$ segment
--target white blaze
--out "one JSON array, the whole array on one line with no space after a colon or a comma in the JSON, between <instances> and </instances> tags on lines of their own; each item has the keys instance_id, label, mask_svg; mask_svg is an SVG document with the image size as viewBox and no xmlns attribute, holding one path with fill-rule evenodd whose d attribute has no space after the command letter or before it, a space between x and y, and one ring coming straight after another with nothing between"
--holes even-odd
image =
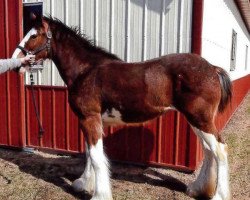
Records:
<instances>
[{"instance_id":1,"label":"white blaze","mask_svg":"<svg viewBox=\"0 0 250 200\"><path fill-rule=\"evenodd\" d=\"M29 40L31 35L33 35L37 34L37 30L33 28L25 35L25 36L21 42L20 42L19 46L24 47L26 42ZM20 55L21 49L17 48L16 48L12 56L12 58L18 58L19 53Z\"/></svg>"}]
</instances>

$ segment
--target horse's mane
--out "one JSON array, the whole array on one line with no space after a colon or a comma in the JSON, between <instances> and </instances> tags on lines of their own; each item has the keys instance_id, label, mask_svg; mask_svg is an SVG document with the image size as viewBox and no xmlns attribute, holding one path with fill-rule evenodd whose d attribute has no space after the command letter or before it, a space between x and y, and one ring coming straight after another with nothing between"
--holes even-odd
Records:
<instances>
[{"instance_id":1,"label":"horse's mane","mask_svg":"<svg viewBox=\"0 0 250 200\"><path fill-rule=\"evenodd\" d=\"M79 27L75 26L76 27L71 27L65 24L60 20L57 18L50 16L44 16L44 19L50 24L55 24L57 27L57 32L60 32L64 34L65 35L70 35L77 40L77 43L80 44L84 45L87 48L91 50L95 51L104 55L112 59L122 60L118 57L118 56L109 52L103 48L101 47L95 46L94 41L90 39L89 38L86 34L81 31Z\"/></svg>"}]
</instances>

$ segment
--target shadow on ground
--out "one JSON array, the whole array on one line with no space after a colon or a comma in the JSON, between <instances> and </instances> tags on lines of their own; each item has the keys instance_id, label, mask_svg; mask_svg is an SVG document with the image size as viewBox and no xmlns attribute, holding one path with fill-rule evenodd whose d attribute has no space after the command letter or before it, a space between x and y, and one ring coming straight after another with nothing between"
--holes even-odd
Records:
<instances>
[{"instance_id":1,"label":"shadow on ground","mask_svg":"<svg viewBox=\"0 0 250 200\"><path fill-rule=\"evenodd\" d=\"M83 192L79 193L74 192L70 184L73 181L81 175L84 169L84 161L82 158L78 158L66 156L51 156L47 154L44 157L43 153L37 153L33 154L22 152L6 150L0 149L0 159L10 162L18 166L20 171L31 175L38 179L41 179L63 189L66 192L70 194L77 199L84 199L88 200L92 197L90 195ZM142 167L113 163L112 179L117 180L127 181L135 183L147 183L148 185L164 187L172 190L180 192L185 193L186 189L186 184L170 175L166 175L156 171L150 168ZM7 176L3 178L8 179Z\"/></svg>"}]
</instances>

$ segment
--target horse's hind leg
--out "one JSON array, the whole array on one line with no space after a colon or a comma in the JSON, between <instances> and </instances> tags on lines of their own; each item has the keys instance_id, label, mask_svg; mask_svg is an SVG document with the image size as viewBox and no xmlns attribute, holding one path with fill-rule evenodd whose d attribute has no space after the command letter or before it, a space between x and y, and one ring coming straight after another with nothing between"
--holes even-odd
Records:
<instances>
[{"instance_id":1,"label":"horse's hind leg","mask_svg":"<svg viewBox=\"0 0 250 200\"><path fill-rule=\"evenodd\" d=\"M95 176L94 171L92 166L90 157L89 152L89 148L87 142L85 144L86 164L85 169L83 173L80 178L77 179L73 182L72 187L73 187L75 191L80 192L85 191L89 193L92 193L94 190L95 180Z\"/></svg>"},{"instance_id":2,"label":"horse's hind leg","mask_svg":"<svg viewBox=\"0 0 250 200\"><path fill-rule=\"evenodd\" d=\"M199 138L202 145L204 154L204 158L202 166L199 174L196 180L188 186L187 191L188 195L194 197L202 196L205 197L209 197L209 198L213 197L216 187L216 176L217 178L216 171L216 165L215 160L213 154L210 149L202 138L198 135Z\"/></svg>"},{"instance_id":3,"label":"horse's hind leg","mask_svg":"<svg viewBox=\"0 0 250 200\"><path fill-rule=\"evenodd\" d=\"M205 155L204 162L200 174L195 182L189 185L187 189L187 193L191 196L195 197L204 196L209 198L213 196L213 200L226 200L230 199L229 180L228 164L227 151L227 145L216 139L221 139L217 135L217 130L214 122L215 120L215 115L217 111L220 100L220 95L216 93L206 93L208 92L197 95L194 93L185 93L185 96L181 96L184 100L175 105L186 117L189 122L193 127L194 131L198 136L202 142ZM214 170L216 170L216 180L214 174ZM216 161L216 165L214 164L214 160Z\"/></svg>"},{"instance_id":4,"label":"horse's hind leg","mask_svg":"<svg viewBox=\"0 0 250 200\"><path fill-rule=\"evenodd\" d=\"M112 198L111 188L109 174L109 165L108 160L104 152L103 147L103 143L102 139L103 131L102 123L100 114L95 114L97 115L92 115L80 121L81 126L85 135L85 138L88 144L89 148L89 156L91 164L92 165L95 176L95 183L94 194L92 198L92 200L111 200Z\"/></svg>"},{"instance_id":5,"label":"horse's hind leg","mask_svg":"<svg viewBox=\"0 0 250 200\"><path fill-rule=\"evenodd\" d=\"M217 165L217 183L215 193L212 199L215 200L228 200L232 197L230 197L229 178L228 160L227 149L227 145L217 141L216 137L213 134L204 132L201 130L194 128L195 132L201 137L209 148L213 155L216 161Z\"/></svg>"}]
</instances>

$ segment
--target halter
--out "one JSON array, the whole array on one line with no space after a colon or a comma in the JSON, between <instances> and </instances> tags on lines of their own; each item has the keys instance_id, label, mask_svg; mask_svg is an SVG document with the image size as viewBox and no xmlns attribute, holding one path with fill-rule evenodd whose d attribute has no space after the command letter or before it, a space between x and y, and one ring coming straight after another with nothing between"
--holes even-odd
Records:
<instances>
[{"instance_id":1,"label":"halter","mask_svg":"<svg viewBox=\"0 0 250 200\"><path fill-rule=\"evenodd\" d=\"M51 33L50 28L48 28L48 30L46 34L47 38L47 40L45 44L41 46L36 48L35 50L31 51L29 51L25 48L19 45L19 46L16 47L18 48L25 54L23 55L28 55L28 54L32 55L36 55L37 54L45 49L47 49L47 50L51 55L51 47L52 31Z\"/></svg>"}]
</instances>

